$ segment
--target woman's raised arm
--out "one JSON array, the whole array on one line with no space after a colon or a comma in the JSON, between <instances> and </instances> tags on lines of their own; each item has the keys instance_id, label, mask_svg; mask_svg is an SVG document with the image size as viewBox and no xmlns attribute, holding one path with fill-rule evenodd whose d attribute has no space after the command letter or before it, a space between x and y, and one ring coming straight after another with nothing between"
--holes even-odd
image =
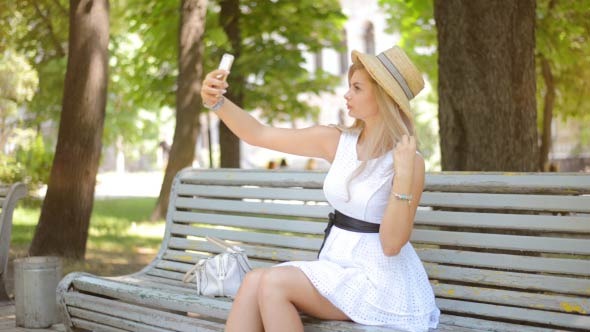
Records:
<instances>
[{"instance_id":1,"label":"woman's raised arm","mask_svg":"<svg viewBox=\"0 0 590 332\"><path fill-rule=\"evenodd\" d=\"M311 157L322 158L330 162L333 160L340 135L340 131L336 127L322 126L315 126L301 129L279 128L264 125L248 113L223 96L228 86L227 82L216 77L229 74L222 70L214 70L207 75L202 85L201 94L204 104L211 105L222 104L215 112L219 117L235 135L249 144L287 153Z\"/></svg>"}]
</instances>

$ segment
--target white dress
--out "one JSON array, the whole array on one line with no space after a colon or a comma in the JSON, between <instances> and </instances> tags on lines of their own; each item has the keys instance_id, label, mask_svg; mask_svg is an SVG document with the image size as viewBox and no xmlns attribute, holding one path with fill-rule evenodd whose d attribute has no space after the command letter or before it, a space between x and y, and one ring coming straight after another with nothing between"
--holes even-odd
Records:
<instances>
[{"instance_id":1,"label":"white dress","mask_svg":"<svg viewBox=\"0 0 590 332\"><path fill-rule=\"evenodd\" d=\"M440 312L435 303L432 289L423 266L413 247L409 242L404 245L398 255L389 257L383 254L378 233L357 233L333 227L317 261L304 261L288 262L280 265L296 266L301 269L320 293L355 322L370 325L384 325L403 331L426 331L437 326ZM348 192L346 188L349 176L360 163L357 156L356 149L359 131L349 131L341 134L335 158L325 179L324 192L327 199L332 206L344 214L367 222L380 223L391 191L393 172L393 155L389 153L369 161L364 171L350 182Z\"/></svg>"}]
</instances>

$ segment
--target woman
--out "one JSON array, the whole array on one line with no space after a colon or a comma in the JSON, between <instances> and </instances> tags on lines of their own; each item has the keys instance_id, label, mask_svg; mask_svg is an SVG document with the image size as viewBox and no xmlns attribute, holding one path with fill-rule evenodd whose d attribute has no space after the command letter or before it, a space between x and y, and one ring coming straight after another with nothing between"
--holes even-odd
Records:
<instances>
[{"instance_id":1,"label":"woman","mask_svg":"<svg viewBox=\"0 0 590 332\"><path fill-rule=\"evenodd\" d=\"M317 261L284 263L272 268L254 270L247 274L233 304L225 331L304 331L299 312L325 320L351 320L362 324L387 326L406 331L424 331L437 326L440 313L434 302L434 296L423 266L409 241L415 214L424 184L424 160L416 151L413 122L409 102L424 86L421 74L400 48L394 47L376 56L352 51L353 64L349 71L349 89L345 96L349 113L356 120L351 128L341 129L329 126L318 126L302 129L273 128L262 124L223 96L228 84L219 78L230 73L218 69L209 73L203 83L201 94L205 107L216 111L221 120L240 138L250 144L292 154L325 159L332 164L324 182L325 197L337 211L331 215L324 241Z\"/></svg>"}]
</instances>

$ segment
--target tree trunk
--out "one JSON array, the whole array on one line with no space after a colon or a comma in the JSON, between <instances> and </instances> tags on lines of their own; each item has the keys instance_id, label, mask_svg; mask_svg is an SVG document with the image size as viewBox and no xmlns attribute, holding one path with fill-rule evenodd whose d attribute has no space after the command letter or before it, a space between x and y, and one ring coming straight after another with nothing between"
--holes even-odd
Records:
<instances>
[{"instance_id":1,"label":"tree trunk","mask_svg":"<svg viewBox=\"0 0 590 332\"><path fill-rule=\"evenodd\" d=\"M439 56L439 116L442 162L442 170L477 171L535 171L539 163L536 120L535 77L534 49L535 45L535 0L501 1L475 0L471 1L449 0L435 0L435 17L438 34Z\"/></svg>"},{"instance_id":2,"label":"tree trunk","mask_svg":"<svg viewBox=\"0 0 590 332\"><path fill-rule=\"evenodd\" d=\"M46 195L39 220L30 249L30 255L57 255L79 259L84 259L90 218L93 206L95 185L102 145L103 126L105 114L108 73L109 7L108 0L71 0L70 8L68 59L58 139Z\"/></svg>"},{"instance_id":3,"label":"tree trunk","mask_svg":"<svg viewBox=\"0 0 590 332\"><path fill-rule=\"evenodd\" d=\"M176 125L165 174L157 203L151 217L152 221L166 216L172 181L177 172L184 168L192 165L195 155L196 143L200 128L199 115L202 101L200 95L201 83L203 75L202 59L204 48L202 40L204 34L207 5L207 0L183 0L181 6L181 17L179 31L179 68L178 85L176 97Z\"/></svg>"},{"instance_id":4,"label":"tree trunk","mask_svg":"<svg viewBox=\"0 0 590 332\"><path fill-rule=\"evenodd\" d=\"M239 0L220 0L221 10L219 20L231 44L232 49L231 51L235 58L235 63L240 58L242 41L241 37L240 22L241 11L239 5ZM220 156L220 166L224 168L240 168L240 142L238 137L234 135L224 123L220 122L219 128ZM228 83L230 87L226 96L237 105L242 107L244 96L243 94L244 78L240 73L242 71L235 70L228 76Z\"/></svg>"}]
</instances>

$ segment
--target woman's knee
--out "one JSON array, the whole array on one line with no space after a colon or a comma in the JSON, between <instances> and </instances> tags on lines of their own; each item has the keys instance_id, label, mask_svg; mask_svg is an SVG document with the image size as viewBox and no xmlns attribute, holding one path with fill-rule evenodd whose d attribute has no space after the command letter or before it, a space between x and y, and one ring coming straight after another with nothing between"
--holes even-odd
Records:
<instances>
[{"instance_id":1,"label":"woman's knee","mask_svg":"<svg viewBox=\"0 0 590 332\"><path fill-rule=\"evenodd\" d=\"M238 292L235 299L246 296L250 297L251 296L256 296L259 288L260 281L265 269L256 269L247 273L244 278L241 284Z\"/></svg>"},{"instance_id":2,"label":"woman's knee","mask_svg":"<svg viewBox=\"0 0 590 332\"><path fill-rule=\"evenodd\" d=\"M279 267L276 267L265 270L260 277L257 294L259 302L266 300L270 298L283 297L288 298L288 294L286 293L290 290L286 286L288 283L288 275L285 270Z\"/></svg>"}]
</instances>

